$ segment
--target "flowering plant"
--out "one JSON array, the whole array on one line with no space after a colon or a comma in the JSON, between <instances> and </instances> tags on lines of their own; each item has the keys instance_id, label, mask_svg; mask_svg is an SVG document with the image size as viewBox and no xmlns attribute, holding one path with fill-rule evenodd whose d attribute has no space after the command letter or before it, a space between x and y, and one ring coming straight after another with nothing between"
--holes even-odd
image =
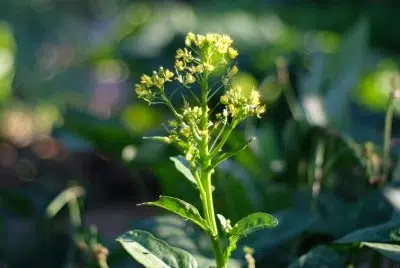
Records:
<instances>
[{"instance_id":1,"label":"flowering plant","mask_svg":"<svg viewBox=\"0 0 400 268\"><path fill-rule=\"evenodd\" d=\"M150 137L150 139L159 140L175 146L183 156L173 157L176 167L197 188L202 205L202 213L194 206L182 200L173 197L161 196L159 200L144 204L161 207L190 221L206 232L210 238L215 257L217 268L226 267L231 254L236 249L236 245L239 239L261 228L274 228L278 222L272 215L260 212L251 214L240 220L234 225L222 215L214 213L212 176L218 164L231 157L248 146L251 139L241 146L228 151L223 150L224 146L232 132L240 122L250 116L260 117L265 111L265 106L261 104L259 92L253 89L249 92L245 92L238 86L231 85L232 77L238 73L238 67L231 62L238 56L238 51L232 47L232 40L229 36L217 34L196 35L192 33L188 33L185 40L185 48L176 50L174 72L162 66L151 75L142 75L140 83L134 87L138 97L151 104L164 103L173 114L173 119L168 121L166 129L168 135L161 137ZM138 261L147 267L198 267L195 259L187 252L170 246L146 232L138 230L132 230L117 238L127 251ZM177 109L170 100L171 95L179 90L186 90L193 98L193 105L183 98L183 104L181 109ZM165 89L166 85L175 83L181 84L168 97ZM221 95L216 108L210 109L209 102L218 95ZM220 112L214 113L214 109L219 107ZM216 217L219 221L221 227L218 228Z\"/></svg>"}]
</instances>

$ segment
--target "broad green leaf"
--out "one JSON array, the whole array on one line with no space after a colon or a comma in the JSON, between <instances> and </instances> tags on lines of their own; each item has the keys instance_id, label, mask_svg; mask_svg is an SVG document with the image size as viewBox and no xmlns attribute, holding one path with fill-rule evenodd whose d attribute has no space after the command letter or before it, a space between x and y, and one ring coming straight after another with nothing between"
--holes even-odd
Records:
<instances>
[{"instance_id":1,"label":"broad green leaf","mask_svg":"<svg viewBox=\"0 0 400 268\"><path fill-rule=\"evenodd\" d=\"M190 252L197 262L199 267L210 267L215 266L215 260L210 256L213 256L213 252L209 241L209 237L201 230L197 228L194 228L193 224L187 221L183 221L175 215L167 214L168 215L159 216L144 220L139 221L135 221L134 226L135 229L139 229L147 231L151 233L156 233L158 238L166 241L166 242L186 251ZM238 268L242 267L241 262L237 259L231 258L228 264L228 268ZM239 258L243 258L240 254Z\"/></svg>"},{"instance_id":2,"label":"broad green leaf","mask_svg":"<svg viewBox=\"0 0 400 268\"><path fill-rule=\"evenodd\" d=\"M205 220L201 216L197 208L190 204L180 199L166 196L160 196L159 200L152 202L147 202L139 205L152 205L160 207L165 209L176 214L177 214L185 219L190 221L197 225L207 232L208 226Z\"/></svg>"},{"instance_id":3,"label":"broad green leaf","mask_svg":"<svg viewBox=\"0 0 400 268\"><path fill-rule=\"evenodd\" d=\"M392 221L390 222L370 227L359 229L347 235L340 239L335 241L335 243L342 244L349 244L365 242L387 242L391 241L390 234L393 230L397 230L400 226L400 222L396 221Z\"/></svg>"},{"instance_id":4,"label":"broad green leaf","mask_svg":"<svg viewBox=\"0 0 400 268\"><path fill-rule=\"evenodd\" d=\"M117 239L128 253L137 261L148 268L179 268L183 267L188 268L194 268L198 267L196 260L188 252L181 249L169 246L166 242L155 237L150 233L139 230L133 230L127 232L119 237Z\"/></svg>"},{"instance_id":5,"label":"broad green leaf","mask_svg":"<svg viewBox=\"0 0 400 268\"><path fill-rule=\"evenodd\" d=\"M276 228L270 229L266 229L258 231L257 235L251 236L245 239L243 243L250 247L255 249L255 256L260 252L265 252L273 250L273 249L281 246L286 242L298 236L305 231L311 226L314 221L313 215L310 211L306 210L292 210L286 210L274 213L279 222Z\"/></svg>"},{"instance_id":6,"label":"broad green leaf","mask_svg":"<svg viewBox=\"0 0 400 268\"><path fill-rule=\"evenodd\" d=\"M300 257L289 266L291 268L299 268L303 267L312 268L326 267L328 268L341 267L345 267L346 257L339 254L332 249L326 246L319 246L312 249L308 252Z\"/></svg>"},{"instance_id":7,"label":"broad green leaf","mask_svg":"<svg viewBox=\"0 0 400 268\"><path fill-rule=\"evenodd\" d=\"M400 225L399 221L391 221L391 222L361 229L355 231L336 241L335 242L335 246L348 245L352 247L364 246L368 247L393 260L400 261L400 245L395 244L391 244L391 241L397 240L396 234Z\"/></svg>"},{"instance_id":8,"label":"broad green leaf","mask_svg":"<svg viewBox=\"0 0 400 268\"><path fill-rule=\"evenodd\" d=\"M170 157L170 158L175 164L176 169L180 172L192 183L197 186L196 180L195 179L190 169L188 161L182 156L177 156L175 157Z\"/></svg>"},{"instance_id":9,"label":"broad green leaf","mask_svg":"<svg viewBox=\"0 0 400 268\"><path fill-rule=\"evenodd\" d=\"M266 213L258 212L249 215L243 218L236 223L233 227L230 233L232 238L237 240L248 235L253 232L265 228L273 228L277 226L278 220L273 216Z\"/></svg>"},{"instance_id":10,"label":"broad green leaf","mask_svg":"<svg viewBox=\"0 0 400 268\"><path fill-rule=\"evenodd\" d=\"M373 249L377 251L381 254L389 258L400 262L400 245L394 244L380 243L376 243L364 242L360 244L363 245Z\"/></svg>"}]
</instances>

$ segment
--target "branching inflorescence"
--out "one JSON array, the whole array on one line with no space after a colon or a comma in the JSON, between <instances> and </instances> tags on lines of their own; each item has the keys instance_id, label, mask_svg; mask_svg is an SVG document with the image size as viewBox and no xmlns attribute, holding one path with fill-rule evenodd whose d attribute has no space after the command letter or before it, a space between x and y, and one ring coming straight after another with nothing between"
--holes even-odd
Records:
<instances>
[{"instance_id":1,"label":"branching inflorescence","mask_svg":"<svg viewBox=\"0 0 400 268\"><path fill-rule=\"evenodd\" d=\"M254 213L238 221L235 225L231 226L230 220L214 212L213 197L212 175L217 165L248 146L250 140L237 148L226 151L222 150L230 135L238 124L250 116L260 117L266 110L265 106L261 104L259 92L253 88L250 92L246 92L239 87L232 84L232 79L239 71L234 61L238 55L238 51L232 47L232 40L229 36L217 34L196 35L192 33L188 33L185 40L185 48L177 50L175 58L174 71L161 67L151 75L142 75L139 83L134 87L138 97L150 104L165 104L173 114L173 119L166 124L167 135L162 137L151 137L151 139L160 140L166 143L176 146L183 156L179 161L184 161L183 165L188 167L188 172L181 172L194 183L199 192L203 210L202 214L192 205L176 198L163 196L157 201L144 204L158 206L184 217L204 230L210 237L216 261L217 267L226 267L232 251L236 248L236 244L239 239L258 229L275 227L278 221L272 216L266 213ZM134 240L139 240L139 236L149 240L149 235L135 231L118 238L124 246ZM182 108L176 108L171 101L171 96L179 91L192 97L193 101L189 102L184 96ZM127 245L128 250L138 261L143 260L142 265L148 257L144 258L136 252L132 252ZM171 94L167 95L166 86L179 84ZM217 105L210 109L209 105L214 97L220 95ZM221 223L219 229L216 221L216 215ZM132 239L133 233L138 237ZM128 243L125 237L129 237Z\"/></svg>"},{"instance_id":2,"label":"branching inflorescence","mask_svg":"<svg viewBox=\"0 0 400 268\"><path fill-rule=\"evenodd\" d=\"M197 35L189 32L185 41L185 48L176 50L175 73L168 69L161 67L151 75L142 75L140 84L136 84L135 89L138 96L149 103L163 103L170 108L175 118L168 122L168 135L162 139L164 142L174 144L185 155L187 160L192 162L203 158L201 147L205 140L212 144L211 155L216 156L226 141L225 134L230 132L238 123L247 117L255 115L258 117L265 112L265 106L260 104L260 97L259 92L253 89L250 93L244 92L239 86L231 86L231 78L239 71L236 65L229 67L238 54L237 50L232 47L232 39L226 35L215 34ZM181 85L181 89L186 88L193 97L197 105L191 106L186 102L181 110L175 109L165 91L165 86L175 80ZM220 103L223 107L222 112L216 114L211 118L209 108L207 104L210 98L217 94L222 88L226 91L220 98ZM224 76L213 86L208 85L209 76L216 72L226 71ZM197 85L201 90L200 98L195 94L193 88Z\"/></svg>"}]
</instances>

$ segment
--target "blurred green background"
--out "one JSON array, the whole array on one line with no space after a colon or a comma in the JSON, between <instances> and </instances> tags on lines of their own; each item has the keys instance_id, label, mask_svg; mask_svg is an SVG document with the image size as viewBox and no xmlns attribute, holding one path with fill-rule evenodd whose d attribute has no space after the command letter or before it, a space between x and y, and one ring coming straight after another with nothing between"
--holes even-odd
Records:
<instances>
[{"instance_id":1,"label":"blurred green background","mask_svg":"<svg viewBox=\"0 0 400 268\"><path fill-rule=\"evenodd\" d=\"M393 78L397 80L400 49L399 4L396 0L340 1L282 0L248 1L152 1L104 0L0 0L0 267L88 267L94 264L81 253L74 240L76 230L69 223L68 209L63 209L51 219L46 218L48 206L61 191L72 185L80 185L86 192L79 200L82 222L78 232L88 231L93 224L98 231L95 235L109 250L109 267L137 267L113 240L127 229L139 227L155 231L157 235L192 252L205 264L210 257L210 249L198 231L186 223L153 209L135 207L136 203L155 199L160 194L177 196L196 204L196 192L175 169L169 158L177 153L173 148L154 142L141 140L142 136L162 132L161 123L170 117L161 107L150 107L136 98L132 87L143 73L149 73L160 65L172 67L174 51L181 46L187 32L203 33L214 32L229 34L240 52L238 63L241 73L235 82L246 88L258 87L269 110L262 119L246 121L229 141L231 147L252 136L258 137L251 147L217 169L216 181L216 210L235 221L251 212L262 211L274 213L281 220L278 228L249 238L245 243L254 249L258 267L286 267L291 263L300 267L321 267L319 261L330 259L330 267L342 267L351 260L360 261L353 253L340 254L327 247L314 249L320 245L330 243L356 230L391 222L390 228L399 228L397 177L397 139L400 129L397 109L394 118L391 182L382 188L374 184L383 138L385 112ZM295 261L311 249L315 251L310 265ZM234 256L239 266L246 267L243 252L239 249ZM281 71L288 72L290 85L283 85L278 77ZM371 152L364 144L369 141L375 144ZM322 183L314 175L322 169Z\"/></svg>"}]
</instances>

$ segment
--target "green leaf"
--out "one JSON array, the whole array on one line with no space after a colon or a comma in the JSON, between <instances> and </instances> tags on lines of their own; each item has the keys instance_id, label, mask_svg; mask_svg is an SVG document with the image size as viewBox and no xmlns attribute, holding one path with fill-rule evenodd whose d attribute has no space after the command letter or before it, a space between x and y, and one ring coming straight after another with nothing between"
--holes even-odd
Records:
<instances>
[{"instance_id":1,"label":"green leaf","mask_svg":"<svg viewBox=\"0 0 400 268\"><path fill-rule=\"evenodd\" d=\"M176 169L180 172L192 183L197 186L196 180L190 170L189 162L182 156L178 156L174 157L170 157L170 158L175 164Z\"/></svg>"},{"instance_id":2,"label":"green leaf","mask_svg":"<svg viewBox=\"0 0 400 268\"><path fill-rule=\"evenodd\" d=\"M380 243L376 243L364 242L360 244L363 245L373 249L377 251L381 254L391 259L398 261L400 261L400 245L394 244Z\"/></svg>"},{"instance_id":3,"label":"green leaf","mask_svg":"<svg viewBox=\"0 0 400 268\"><path fill-rule=\"evenodd\" d=\"M213 257L213 251L210 243L209 242L209 236L203 231L197 228L194 228L193 224L187 221L183 221L175 215L168 214L166 215L153 217L150 219L134 221L134 229L139 229L147 231L151 233L156 233L158 238L166 241L166 242L186 251L190 252L197 262L199 267L210 267L215 266L215 260ZM237 259L231 258L228 264L228 268L238 268L242 267L241 262Z\"/></svg>"},{"instance_id":4,"label":"green leaf","mask_svg":"<svg viewBox=\"0 0 400 268\"><path fill-rule=\"evenodd\" d=\"M356 230L340 239L335 241L335 243L340 244L351 244L365 242L379 242L383 243L391 241L390 233L395 230L400 226L400 221L392 221L390 222L374 226L364 228Z\"/></svg>"},{"instance_id":5,"label":"green leaf","mask_svg":"<svg viewBox=\"0 0 400 268\"><path fill-rule=\"evenodd\" d=\"M203 230L207 231L208 227L207 223L201 216L197 208L190 204L180 199L166 196L160 196L159 200L152 202L147 202L138 205L152 205L157 206L163 208L180 216L188 220L202 228Z\"/></svg>"},{"instance_id":6,"label":"green leaf","mask_svg":"<svg viewBox=\"0 0 400 268\"><path fill-rule=\"evenodd\" d=\"M232 238L237 240L250 234L255 231L265 228L273 228L277 226L278 220L273 216L266 213L258 212L249 215L243 218L236 223L233 227L230 233Z\"/></svg>"},{"instance_id":7,"label":"green leaf","mask_svg":"<svg viewBox=\"0 0 400 268\"><path fill-rule=\"evenodd\" d=\"M395 220L382 224L357 230L334 242L334 245L337 246L349 245L354 248L361 246L366 246L393 260L400 261L400 245L390 243L394 240L393 233L398 231L399 226L400 222Z\"/></svg>"},{"instance_id":8,"label":"green leaf","mask_svg":"<svg viewBox=\"0 0 400 268\"><path fill-rule=\"evenodd\" d=\"M345 267L346 256L341 255L332 249L326 246L319 246L312 249L292 263L290 264L289 268L299 268L303 267L312 268L326 267L328 268L333 267L331 268L338 267Z\"/></svg>"},{"instance_id":9,"label":"green leaf","mask_svg":"<svg viewBox=\"0 0 400 268\"><path fill-rule=\"evenodd\" d=\"M139 230L129 231L117 238L117 241L121 243L125 250L137 261L148 268L178 268L182 267L193 268L199 267L196 261L188 252L181 249L169 246L166 242L155 237L150 233Z\"/></svg>"}]
</instances>

